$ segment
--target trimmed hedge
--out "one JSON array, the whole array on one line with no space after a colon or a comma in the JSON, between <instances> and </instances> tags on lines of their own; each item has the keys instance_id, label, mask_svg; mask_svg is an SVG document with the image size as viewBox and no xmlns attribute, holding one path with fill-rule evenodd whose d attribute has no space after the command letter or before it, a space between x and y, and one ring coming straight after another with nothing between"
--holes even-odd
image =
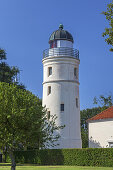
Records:
<instances>
[{"instance_id":1,"label":"trimmed hedge","mask_svg":"<svg viewBox=\"0 0 113 170\"><path fill-rule=\"evenodd\" d=\"M16 151L15 154L15 158L17 163L29 163L43 165L68 165L87 166L102 166L113 167L113 149L111 148L87 148L83 149L53 149L43 150L21 151Z\"/></svg>"}]
</instances>

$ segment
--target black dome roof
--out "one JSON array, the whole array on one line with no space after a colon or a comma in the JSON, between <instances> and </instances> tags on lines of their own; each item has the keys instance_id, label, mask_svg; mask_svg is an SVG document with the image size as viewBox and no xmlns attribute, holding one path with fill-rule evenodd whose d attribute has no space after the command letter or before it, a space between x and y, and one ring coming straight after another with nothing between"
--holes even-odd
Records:
<instances>
[{"instance_id":1,"label":"black dome roof","mask_svg":"<svg viewBox=\"0 0 113 170\"><path fill-rule=\"evenodd\" d=\"M63 25L61 23L59 26L59 29L53 32L50 37L49 40L49 44L51 41L58 40L67 40L73 42L74 42L72 35L67 31L63 29Z\"/></svg>"}]
</instances>

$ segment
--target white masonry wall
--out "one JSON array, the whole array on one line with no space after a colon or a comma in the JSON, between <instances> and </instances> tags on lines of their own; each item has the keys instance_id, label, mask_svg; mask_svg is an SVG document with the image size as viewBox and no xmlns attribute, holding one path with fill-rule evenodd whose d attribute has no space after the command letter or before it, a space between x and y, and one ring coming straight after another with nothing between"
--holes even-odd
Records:
<instances>
[{"instance_id":1,"label":"white masonry wall","mask_svg":"<svg viewBox=\"0 0 113 170\"><path fill-rule=\"evenodd\" d=\"M89 135L88 133L89 139L89 148L105 148L109 147L110 142L112 142L113 144L113 119L104 119L102 120L91 121L88 123Z\"/></svg>"},{"instance_id":2,"label":"white masonry wall","mask_svg":"<svg viewBox=\"0 0 113 170\"><path fill-rule=\"evenodd\" d=\"M81 142L80 121L80 114L79 93L79 79L78 81L79 75L79 60L69 57L48 57L44 59L43 60L43 106L47 106L46 107L50 113L52 115L56 114L58 118L57 119L56 124L60 126L61 125L65 125L64 129L59 131L61 138L58 142L60 145L53 148L81 148ZM48 77L48 67L52 67L52 75ZM78 77L77 79L74 75L74 68L76 67L78 71ZM64 110L62 113L60 110L60 104L64 104ZM48 87L49 86L51 86L51 94L47 95ZM78 98L78 109L76 106L76 98Z\"/></svg>"}]
</instances>

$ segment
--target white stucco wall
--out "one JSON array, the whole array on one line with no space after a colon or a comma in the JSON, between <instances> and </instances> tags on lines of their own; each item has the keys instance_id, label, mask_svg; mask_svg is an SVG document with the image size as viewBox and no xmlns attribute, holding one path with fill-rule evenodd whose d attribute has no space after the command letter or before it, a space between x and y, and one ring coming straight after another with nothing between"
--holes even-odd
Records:
<instances>
[{"instance_id":1,"label":"white stucco wall","mask_svg":"<svg viewBox=\"0 0 113 170\"><path fill-rule=\"evenodd\" d=\"M109 141L113 141L113 119L107 119L103 120L99 120L93 121L88 123L88 128L89 132L88 137L89 135L89 148L105 148L109 147Z\"/></svg>"},{"instance_id":2,"label":"white stucco wall","mask_svg":"<svg viewBox=\"0 0 113 170\"><path fill-rule=\"evenodd\" d=\"M57 80L63 80L70 81L68 80L73 81L77 81L78 84L79 82L79 60L71 58L67 57L69 58L52 57L48 57L48 58L43 59L43 82ZM48 76L48 67L52 67L52 75L50 76ZM77 68L78 75L77 78L78 76L77 80L76 77L74 75L74 68Z\"/></svg>"},{"instance_id":3,"label":"white stucco wall","mask_svg":"<svg viewBox=\"0 0 113 170\"><path fill-rule=\"evenodd\" d=\"M59 131L59 132L61 136L60 140L57 142L61 145L53 148L81 148L81 143L80 122L80 114L79 93L79 81L74 75L74 68L76 67L78 71L78 76L79 74L79 60L76 59L71 57L58 57L52 56L54 57L48 57L43 59L43 106L47 105L46 106L46 107L50 112L51 116L52 115L56 114L58 118L57 119L56 124L59 125L65 125L64 129ZM52 67L52 75L48 77L48 67ZM62 113L60 110L60 104L64 104L64 110ZM47 95L48 87L49 86L51 86L51 94ZM78 98L78 109L76 106L76 98Z\"/></svg>"}]
</instances>

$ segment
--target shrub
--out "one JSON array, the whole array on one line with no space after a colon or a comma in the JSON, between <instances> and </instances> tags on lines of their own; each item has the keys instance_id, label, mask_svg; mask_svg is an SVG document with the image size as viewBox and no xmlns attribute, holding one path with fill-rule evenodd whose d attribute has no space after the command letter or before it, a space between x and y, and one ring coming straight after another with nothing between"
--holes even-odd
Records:
<instances>
[{"instance_id":1,"label":"shrub","mask_svg":"<svg viewBox=\"0 0 113 170\"><path fill-rule=\"evenodd\" d=\"M86 148L82 149L51 149L43 150L21 151L16 151L15 154L16 162L21 163L30 163L42 165L68 165L87 166L112 166L113 168L113 149L111 148Z\"/></svg>"}]
</instances>

